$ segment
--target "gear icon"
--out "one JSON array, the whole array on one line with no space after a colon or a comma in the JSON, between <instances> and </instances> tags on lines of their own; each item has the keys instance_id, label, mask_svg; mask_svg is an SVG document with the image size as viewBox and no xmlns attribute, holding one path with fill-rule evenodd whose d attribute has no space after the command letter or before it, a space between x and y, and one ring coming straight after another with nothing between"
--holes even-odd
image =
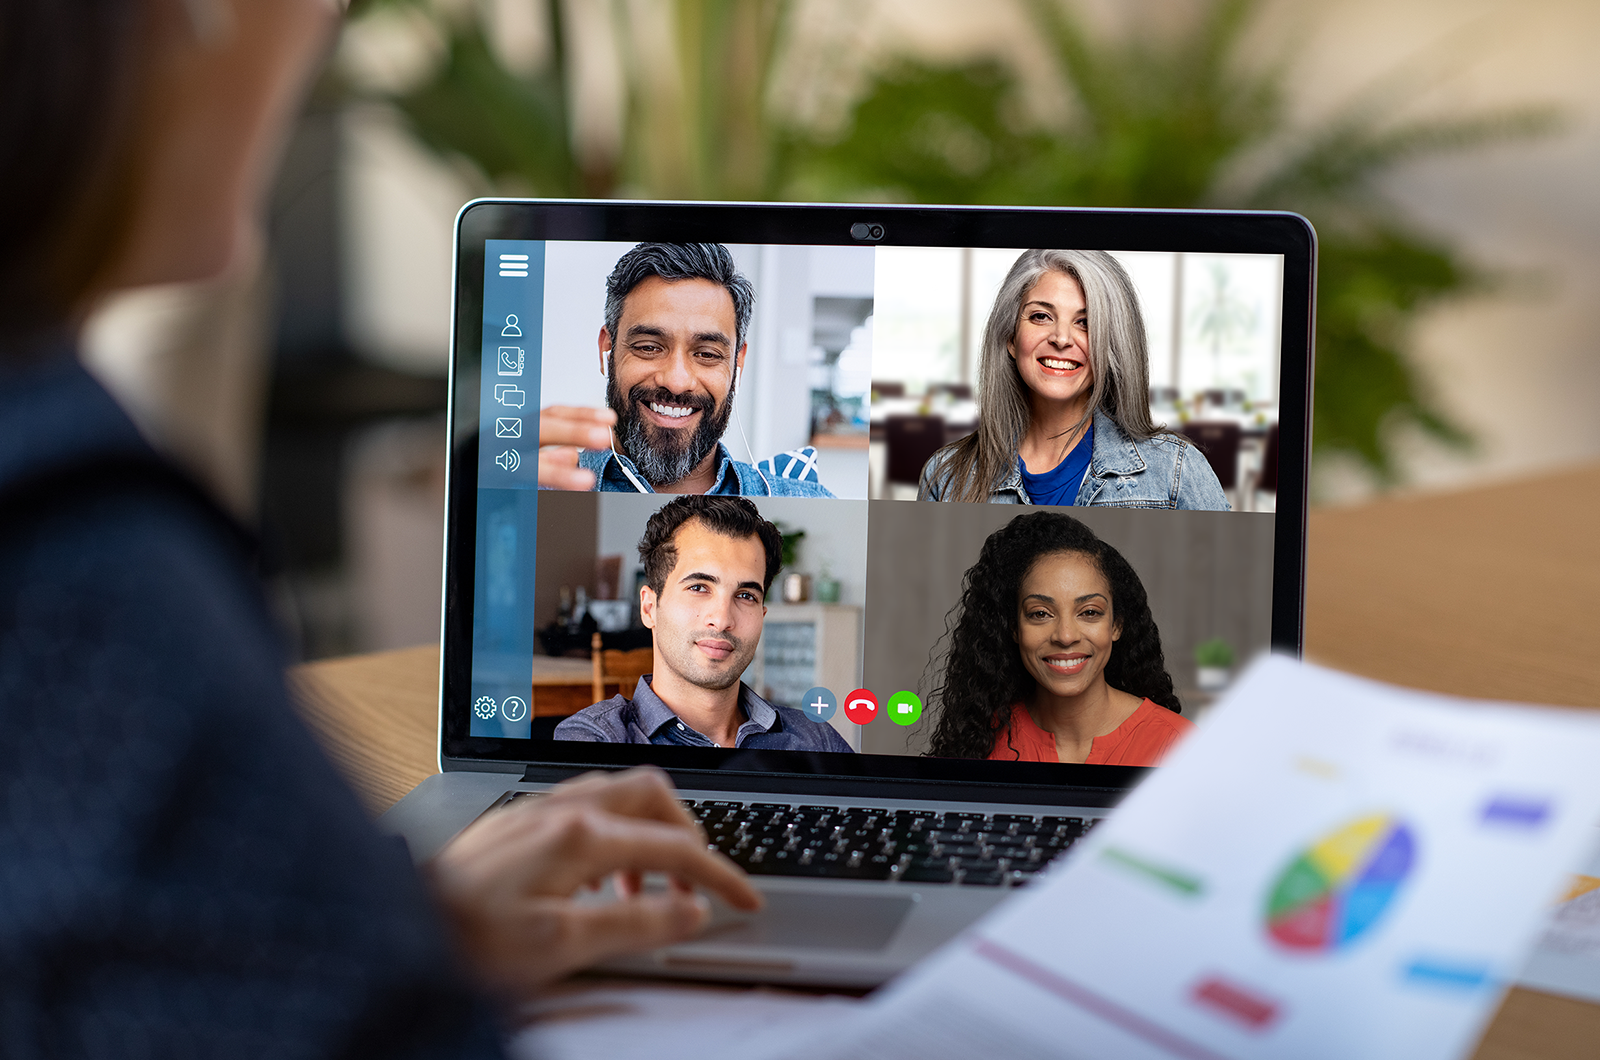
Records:
<instances>
[{"instance_id":1,"label":"gear icon","mask_svg":"<svg viewBox=\"0 0 1600 1060\"><path fill-rule=\"evenodd\" d=\"M479 719L488 720L494 717L498 712L498 705L492 697L482 696L475 701L474 712Z\"/></svg>"}]
</instances>

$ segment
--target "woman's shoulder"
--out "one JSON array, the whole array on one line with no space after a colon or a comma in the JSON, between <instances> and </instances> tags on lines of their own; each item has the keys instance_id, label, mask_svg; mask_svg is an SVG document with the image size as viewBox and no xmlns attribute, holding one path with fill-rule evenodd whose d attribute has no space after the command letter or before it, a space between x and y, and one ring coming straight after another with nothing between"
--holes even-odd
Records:
<instances>
[{"instance_id":1,"label":"woman's shoulder","mask_svg":"<svg viewBox=\"0 0 1600 1060\"><path fill-rule=\"evenodd\" d=\"M1129 721L1139 727L1150 727L1154 729L1185 733L1195 728L1194 722L1178 713L1147 698L1142 701Z\"/></svg>"},{"instance_id":2,"label":"woman's shoulder","mask_svg":"<svg viewBox=\"0 0 1600 1060\"><path fill-rule=\"evenodd\" d=\"M1100 410L1095 417L1094 461L1090 471L1102 482L1111 482L1115 489L1100 488L1091 493L1088 503L1101 505L1214 510L1229 510L1230 506L1215 473L1202 451L1181 435L1162 428L1144 439L1133 438L1110 415Z\"/></svg>"},{"instance_id":3,"label":"woman's shoulder","mask_svg":"<svg viewBox=\"0 0 1600 1060\"><path fill-rule=\"evenodd\" d=\"M961 460L963 446L969 444L968 438L940 447L926 462L919 477L918 500L945 501L953 495L958 495L977 473L976 459ZM986 499L988 503L1026 503L1020 469L1013 454L1008 471L989 489Z\"/></svg>"},{"instance_id":4,"label":"woman's shoulder","mask_svg":"<svg viewBox=\"0 0 1600 1060\"><path fill-rule=\"evenodd\" d=\"M1194 728L1193 722L1148 699L1144 699L1130 716L1112 733L1096 739L1088 761L1093 764L1149 766L1158 764L1170 748Z\"/></svg>"}]
</instances>

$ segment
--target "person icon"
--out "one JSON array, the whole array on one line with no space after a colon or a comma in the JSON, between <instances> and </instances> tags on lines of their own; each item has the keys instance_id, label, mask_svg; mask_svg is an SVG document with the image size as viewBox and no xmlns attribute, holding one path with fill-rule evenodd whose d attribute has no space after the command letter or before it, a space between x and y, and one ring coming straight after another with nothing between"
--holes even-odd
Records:
<instances>
[{"instance_id":1,"label":"person icon","mask_svg":"<svg viewBox=\"0 0 1600 1060\"><path fill-rule=\"evenodd\" d=\"M501 333L502 337L521 337L522 333L519 326L518 317L514 314L509 314L506 319L506 324Z\"/></svg>"}]
</instances>

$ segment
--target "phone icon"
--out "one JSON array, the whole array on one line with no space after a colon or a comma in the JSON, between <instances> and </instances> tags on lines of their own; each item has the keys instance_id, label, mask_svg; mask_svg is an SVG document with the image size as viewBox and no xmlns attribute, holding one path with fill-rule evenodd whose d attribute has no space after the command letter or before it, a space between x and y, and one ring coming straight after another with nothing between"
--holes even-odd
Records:
<instances>
[{"instance_id":1,"label":"phone icon","mask_svg":"<svg viewBox=\"0 0 1600 1060\"><path fill-rule=\"evenodd\" d=\"M522 376L524 369L525 354L523 347L509 346L500 346L498 357L498 374L504 376Z\"/></svg>"},{"instance_id":2,"label":"phone icon","mask_svg":"<svg viewBox=\"0 0 1600 1060\"><path fill-rule=\"evenodd\" d=\"M870 723L878 716L879 706L877 699L869 689L858 689L849 693L844 706L845 716L852 722L858 725L865 725Z\"/></svg>"}]
</instances>

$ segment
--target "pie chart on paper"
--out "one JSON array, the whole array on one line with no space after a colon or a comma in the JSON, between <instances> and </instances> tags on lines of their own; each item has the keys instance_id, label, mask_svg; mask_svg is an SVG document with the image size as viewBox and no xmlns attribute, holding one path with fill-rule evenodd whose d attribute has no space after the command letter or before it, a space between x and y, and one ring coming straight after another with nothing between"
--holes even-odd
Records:
<instances>
[{"instance_id":1,"label":"pie chart on paper","mask_svg":"<svg viewBox=\"0 0 1600 1060\"><path fill-rule=\"evenodd\" d=\"M1272 886L1266 909L1266 931L1278 944L1292 950L1330 952L1347 945L1376 924L1400 890L1414 863L1415 839L1406 825L1391 815L1380 813L1359 817L1330 832L1293 857Z\"/></svg>"}]
</instances>

